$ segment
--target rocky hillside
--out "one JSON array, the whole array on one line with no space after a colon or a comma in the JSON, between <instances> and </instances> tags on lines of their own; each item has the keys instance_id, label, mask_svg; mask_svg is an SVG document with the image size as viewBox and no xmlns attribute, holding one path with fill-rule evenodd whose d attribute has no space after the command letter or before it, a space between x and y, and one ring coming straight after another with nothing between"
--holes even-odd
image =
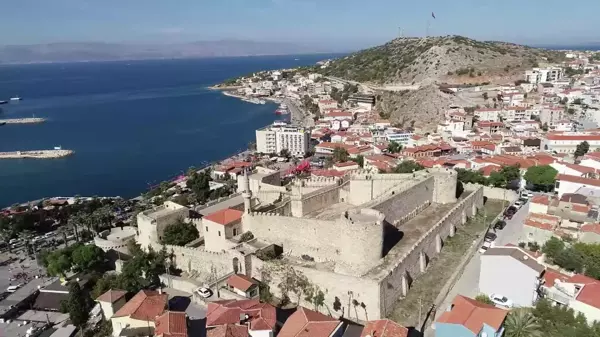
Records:
<instances>
[{"instance_id":1,"label":"rocky hillside","mask_svg":"<svg viewBox=\"0 0 600 337\"><path fill-rule=\"evenodd\" d=\"M377 108L381 115L407 127L414 126L429 131L435 131L437 123L443 120L444 111L451 105L465 106L470 103L458 97L440 92L437 85L442 83L455 84L481 84L485 83L500 84L510 83L523 78L524 71L543 63L561 62L564 58L564 53L502 42L483 42L459 36L447 36L443 37L413 38L396 39L384 45L364 50L331 62L327 68L317 70L326 75L370 84L375 88L386 89L378 93L379 98ZM419 85L420 89L411 91L390 91L396 86Z\"/></svg>"},{"instance_id":2,"label":"rocky hillside","mask_svg":"<svg viewBox=\"0 0 600 337\"><path fill-rule=\"evenodd\" d=\"M536 66L541 62L559 61L563 56L558 52L502 42L482 42L460 36L447 36L443 37L413 38L401 38L393 40L383 45L358 52L332 62L329 67L323 70L324 74L356 81L383 84L401 83L408 84L495 82L500 81L504 83L514 75L521 75L523 70Z\"/></svg>"},{"instance_id":3,"label":"rocky hillside","mask_svg":"<svg viewBox=\"0 0 600 337\"><path fill-rule=\"evenodd\" d=\"M389 118L398 126L405 127L419 128L425 132L435 132L437 125L443 118L445 110L450 106L460 103L453 95L443 93L434 85L422 86L419 90L409 91L383 91L378 93L376 110L377 109L382 117Z\"/></svg>"}]
</instances>

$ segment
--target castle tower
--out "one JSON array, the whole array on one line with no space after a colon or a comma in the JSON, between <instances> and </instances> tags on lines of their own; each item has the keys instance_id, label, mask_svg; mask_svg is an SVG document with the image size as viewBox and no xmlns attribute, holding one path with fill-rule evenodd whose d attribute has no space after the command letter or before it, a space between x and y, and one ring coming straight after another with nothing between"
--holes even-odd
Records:
<instances>
[{"instance_id":1,"label":"castle tower","mask_svg":"<svg viewBox=\"0 0 600 337\"><path fill-rule=\"evenodd\" d=\"M453 203L457 201L456 195L457 185L457 173L455 170L447 168L433 168L428 170L434 177L434 193L433 202L443 204Z\"/></svg>"},{"instance_id":2,"label":"castle tower","mask_svg":"<svg viewBox=\"0 0 600 337\"><path fill-rule=\"evenodd\" d=\"M252 193L250 187L250 181L248 175L247 169L245 169L242 181L244 188L244 190L242 194L244 201L244 210L245 214L251 214L252 210L251 203Z\"/></svg>"},{"instance_id":3,"label":"castle tower","mask_svg":"<svg viewBox=\"0 0 600 337\"><path fill-rule=\"evenodd\" d=\"M340 238L341 244L340 255L341 259L344 263L346 270L335 270L338 272L354 275L362 275L371 268L379 263L383 253L384 227L385 214L374 209L364 208L362 209L354 209L344 212L339 220L341 226L340 231Z\"/></svg>"}]
</instances>

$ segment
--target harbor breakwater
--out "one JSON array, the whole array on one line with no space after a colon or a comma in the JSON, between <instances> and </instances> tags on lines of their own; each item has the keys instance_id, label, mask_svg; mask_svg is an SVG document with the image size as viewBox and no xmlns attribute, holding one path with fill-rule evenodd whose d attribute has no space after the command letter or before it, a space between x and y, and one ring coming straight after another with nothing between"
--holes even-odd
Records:
<instances>
[{"instance_id":1,"label":"harbor breakwater","mask_svg":"<svg viewBox=\"0 0 600 337\"><path fill-rule=\"evenodd\" d=\"M0 152L0 159L49 159L60 158L72 155L75 152L71 150L64 150L42 150L22 151Z\"/></svg>"},{"instance_id":2,"label":"harbor breakwater","mask_svg":"<svg viewBox=\"0 0 600 337\"><path fill-rule=\"evenodd\" d=\"M46 121L46 119L44 118L18 118L14 119L0 119L0 125L1 123L10 124L23 124L42 123Z\"/></svg>"}]
</instances>

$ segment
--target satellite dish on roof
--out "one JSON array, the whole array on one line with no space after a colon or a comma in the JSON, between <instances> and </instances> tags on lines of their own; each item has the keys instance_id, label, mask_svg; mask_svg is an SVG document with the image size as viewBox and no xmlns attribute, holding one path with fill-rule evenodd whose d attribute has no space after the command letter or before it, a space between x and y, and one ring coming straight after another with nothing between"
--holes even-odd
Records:
<instances>
[{"instance_id":1,"label":"satellite dish on roof","mask_svg":"<svg viewBox=\"0 0 600 337\"><path fill-rule=\"evenodd\" d=\"M529 257L526 255L524 255L523 258L523 260L527 260ZM482 337L483 337L483 336L482 335Z\"/></svg>"}]
</instances>

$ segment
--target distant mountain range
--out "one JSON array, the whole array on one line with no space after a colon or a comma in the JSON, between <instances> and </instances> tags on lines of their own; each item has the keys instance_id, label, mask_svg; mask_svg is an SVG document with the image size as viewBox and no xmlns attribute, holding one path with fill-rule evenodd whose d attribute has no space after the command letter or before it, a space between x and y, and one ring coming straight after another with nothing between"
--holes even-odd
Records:
<instances>
[{"instance_id":1,"label":"distant mountain range","mask_svg":"<svg viewBox=\"0 0 600 337\"><path fill-rule=\"evenodd\" d=\"M97 61L130 60L188 58L215 57L253 56L268 55L285 55L319 53L326 53L334 51L320 46L308 46L289 43L248 41L244 40L221 40L219 41L202 41L186 43L166 44L144 44L102 43L93 42L79 43L75 42L23 45L10 45L0 46L0 64L35 63Z\"/></svg>"}]
</instances>

